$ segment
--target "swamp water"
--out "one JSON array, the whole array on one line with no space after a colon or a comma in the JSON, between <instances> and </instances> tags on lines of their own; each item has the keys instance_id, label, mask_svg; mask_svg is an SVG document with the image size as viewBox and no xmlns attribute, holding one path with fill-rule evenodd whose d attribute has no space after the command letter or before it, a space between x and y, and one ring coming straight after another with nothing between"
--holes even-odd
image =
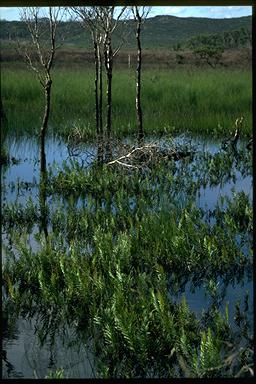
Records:
<instances>
[{"instance_id":1,"label":"swamp water","mask_svg":"<svg viewBox=\"0 0 256 384\"><path fill-rule=\"evenodd\" d=\"M55 329L54 338L49 333L47 337L40 337L40 328L45 320L36 313L22 315L22 310L16 319L11 319L12 304L7 307L4 318L8 319L5 324L3 342L3 378L43 378L52 371L63 368L66 377L74 378L97 377L90 338L83 341L76 333L74 325L61 324L60 329ZM228 307L230 324L233 326L238 300L242 303L247 300L249 324L250 331L252 331L252 264L246 264L244 268L236 274L236 269L229 274L216 276L211 275L209 280L207 273L204 278L199 270L191 275L183 276L181 270L180 281L177 281L179 274L173 277L171 272L169 276L169 298L175 302L180 302L185 298L189 309L195 313L198 318L209 314L212 306L217 307L223 314ZM196 175L191 178L188 183L178 185L179 195L175 200L174 196L177 190L170 193L170 199L174 199L180 209L184 209L190 200L194 201L195 207L200 208L205 216L205 220L214 224L217 220L213 213L218 211L219 203L223 196L222 209L226 207L233 198L234 194L244 193L252 203L252 177L247 165L239 167L232 166L232 171L225 170L223 174L210 183L204 181L208 170L200 168L203 161L199 159L185 164L181 161L177 162L176 171L180 176L179 180L185 180L191 172ZM17 161L2 169L2 203L3 213L7 205L25 207L29 198L38 207L38 186L39 182L38 145L33 139L6 142L11 157L15 157ZM48 139L46 147L47 166L52 167L52 177L63 168L63 160L67 165L75 159L77 166L89 167L96 154L96 148L91 145L86 145L71 156L66 144L59 139ZM198 153L207 154L202 158L210 160L208 167L214 167L213 161L207 157L220 153L220 143L195 140L189 140ZM68 207L70 201L59 194L55 195L48 193L46 203L52 212L57 208L64 210ZM8 226L4 225L2 237L3 245L2 259L4 264L7 257L6 252L6 247L15 252L8 231ZM27 246L34 251L40 250L40 244L34 238L39 229L37 224L30 227ZM250 241L245 233L242 241L236 233L238 243L244 251L244 255L251 256ZM86 197L77 196L72 200L75 209L86 208L88 204ZM158 200L169 209L168 194L168 190ZM180 137L173 141L177 144L183 144L188 142L188 138ZM136 205L136 201L131 200L131 211ZM50 231L53 224L48 222ZM4 301L9 299L4 294Z\"/></svg>"}]
</instances>

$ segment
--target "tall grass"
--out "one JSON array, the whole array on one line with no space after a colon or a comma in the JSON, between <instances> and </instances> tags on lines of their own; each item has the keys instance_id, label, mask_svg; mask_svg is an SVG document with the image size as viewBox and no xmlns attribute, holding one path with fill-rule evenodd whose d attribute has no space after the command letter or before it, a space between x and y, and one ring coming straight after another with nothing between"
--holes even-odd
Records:
<instances>
[{"instance_id":1,"label":"tall grass","mask_svg":"<svg viewBox=\"0 0 256 384\"><path fill-rule=\"evenodd\" d=\"M249 70L211 69L200 70L188 69L162 70L150 69L144 70L142 76L142 100L144 127L147 134L175 133L184 132L217 136L230 135L234 127L234 121L239 116L245 116L245 121L242 134L250 134L252 129L251 115L252 111L252 98L251 75ZM94 109L94 73L92 69L56 69L53 75L52 105L50 121L50 132L58 134L65 134L75 128L83 130L91 137L95 135ZM28 134L33 135L39 128L44 106L44 99L43 92L34 74L24 69L3 69L2 73L1 92L7 120L4 126L5 133ZM113 78L113 132L119 136L136 133L135 102L135 78L133 72L122 70L115 70Z\"/></svg>"}]
</instances>

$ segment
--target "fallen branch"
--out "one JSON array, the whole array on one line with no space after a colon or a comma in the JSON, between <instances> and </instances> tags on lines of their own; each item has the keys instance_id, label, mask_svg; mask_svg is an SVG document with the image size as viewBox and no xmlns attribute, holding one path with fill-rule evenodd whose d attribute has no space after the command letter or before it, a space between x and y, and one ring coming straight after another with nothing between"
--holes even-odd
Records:
<instances>
[{"instance_id":1,"label":"fallen branch","mask_svg":"<svg viewBox=\"0 0 256 384\"><path fill-rule=\"evenodd\" d=\"M119 164L130 168L134 168L138 169L146 166L153 160L161 159L168 160L173 159L175 162L193 154L193 152L184 150L181 151L174 148L168 149L162 148L161 145L153 144L152 143L139 147L135 148L128 153L123 155L116 159L111 161L106 164L107 165ZM136 165L125 162L128 159L130 159L130 162L133 161L137 164Z\"/></svg>"},{"instance_id":2,"label":"fallen branch","mask_svg":"<svg viewBox=\"0 0 256 384\"><path fill-rule=\"evenodd\" d=\"M122 156L117 159L114 160L107 163L107 165L109 165L120 162L120 160L127 159L125 158L130 158L135 152L142 151L149 148L155 148L158 146L150 144L148 145L147 145L140 147L135 148L130 152L127 154ZM124 163L123 164L124 166Z\"/></svg>"},{"instance_id":3,"label":"fallen branch","mask_svg":"<svg viewBox=\"0 0 256 384\"><path fill-rule=\"evenodd\" d=\"M138 169L138 167L130 164L123 163L117 159L118 160L113 161L109 163L106 164L108 165L116 163L126 167Z\"/></svg>"}]
</instances>

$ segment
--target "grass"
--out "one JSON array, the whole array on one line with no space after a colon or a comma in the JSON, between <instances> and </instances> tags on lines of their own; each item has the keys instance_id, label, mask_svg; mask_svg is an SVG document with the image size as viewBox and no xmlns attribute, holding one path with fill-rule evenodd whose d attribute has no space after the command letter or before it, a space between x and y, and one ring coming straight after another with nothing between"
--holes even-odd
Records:
<instances>
[{"instance_id":1,"label":"grass","mask_svg":"<svg viewBox=\"0 0 256 384\"><path fill-rule=\"evenodd\" d=\"M237 117L244 116L245 120L242 135L250 135L252 130L251 116L252 112L252 101L251 72L247 70L213 69L200 70L192 69L156 70L145 69L142 75L142 101L145 131L149 135L155 134L188 132L198 134L212 136L230 136L234 129L234 122ZM49 129L52 133L68 136L72 130L85 131L85 138L91 138L95 137L94 108L94 74L92 69L79 69L75 70L65 69L56 69L53 75L52 105ZM43 113L44 103L43 94L34 74L26 70L19 69L15 71L4 68L1 86L2 98L7 120L3 131L20 135L26 134L35 135L38 131ZM136 133L136 121L134 100L135 96L135 81L133 73L118 69L113 76L113 131L117 137Z\"/></svg>"}]
</instances>

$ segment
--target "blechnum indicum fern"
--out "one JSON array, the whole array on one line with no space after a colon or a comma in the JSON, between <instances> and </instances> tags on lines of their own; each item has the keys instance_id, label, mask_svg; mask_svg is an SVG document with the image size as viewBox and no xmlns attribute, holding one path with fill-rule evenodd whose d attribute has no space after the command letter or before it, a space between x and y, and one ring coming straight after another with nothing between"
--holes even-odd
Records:
<instances>
[{"instance_id":1,"label":"blechnum indicum fern","mask_svg":"<svg viewBox=\"0 0 256 384\"><path fill-rule=\"evenodd\" d=\"M249 376L253 375L253 338L244 324L247 320L247 315L244 316L244 322L239 324L239 328L235 331L230 326L228 320L229 316L227 306L223 318L217 310L213 311L212 323L214 324L212 328L208 327L207 330L200 331L200 339L197 346L193 345L188 338L188 336L183 329L176 347L177 357L181 376L188 377L210 378L217 377L232 377ZM245 296L245 305L248 298ZM238 307L239 303L235 306Z\"/></svg>"}]
</instances>

